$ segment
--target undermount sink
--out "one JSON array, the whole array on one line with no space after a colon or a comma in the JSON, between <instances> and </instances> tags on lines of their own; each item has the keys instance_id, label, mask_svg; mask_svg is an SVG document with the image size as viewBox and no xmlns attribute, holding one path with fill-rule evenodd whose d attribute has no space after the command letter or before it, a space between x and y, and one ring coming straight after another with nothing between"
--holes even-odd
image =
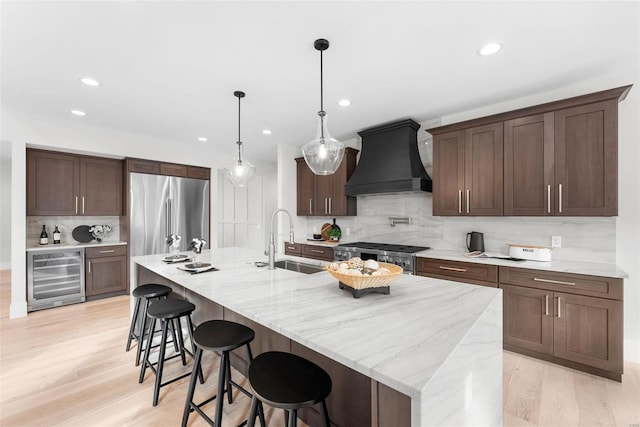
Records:
<instances>
[{"instance_id":1,"label":"undermount sink","mask_svg":"<svg viewBox=\"0 0 640 427\"><path fill-rule=\"evenodd\" d=\"M275 267L288 270L302 273L307 274L312 274L326 270L323 267L315 265L302 263L294 261L288 260L281 260L274 263Z\"/></svg>"}]
</instances>

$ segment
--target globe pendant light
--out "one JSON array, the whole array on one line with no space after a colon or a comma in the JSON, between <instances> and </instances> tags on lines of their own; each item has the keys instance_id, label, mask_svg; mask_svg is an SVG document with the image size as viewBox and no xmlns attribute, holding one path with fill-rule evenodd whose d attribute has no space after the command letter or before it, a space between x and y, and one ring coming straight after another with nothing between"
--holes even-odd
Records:
<instances>
[{"instance_id":1,"label":"globe pendant light","mask_svg":"<svg viewBox=\"0 0 640 427\"><path fill-rule=\"evenodd\" d=\"M320 110L318 113L318 124L315 138L311 141L303 146L302 150L305 161L314 174L319 175L329 175L334 174L340 165L344 154L345 148L344 144L330 136L327 125L327 118L326 113L323 108L323 60L322 52L329 48L329 42L324 39L317 39L314 44L315 49L320 51Z\"/></svg>"},{"instance_id":2,"label":"globe pendant light","mask_svg":"<svg viewBox=\"0 0 640 427\"><path fill-rule=\"evenodd\" d=\"M232 165L225 167L224 172L226 177L234 186L241 187L247 186L254 178L256 167L249 162L243 159L243 153L242 144L240 136L240 102L241 98L245 97L245 93L241 91L235 91L234 94L238 99L238 139L237 143L238 147L238 159Z\"/></svg>"}]
</instances>

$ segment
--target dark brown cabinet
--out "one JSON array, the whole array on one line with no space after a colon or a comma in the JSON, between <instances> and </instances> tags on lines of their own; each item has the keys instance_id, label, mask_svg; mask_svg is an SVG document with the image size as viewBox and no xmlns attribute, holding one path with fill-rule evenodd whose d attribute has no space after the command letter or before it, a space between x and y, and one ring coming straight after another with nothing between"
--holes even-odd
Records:
<instances>
[{"instance_id":1,"label":"dark brown cabinet","mask_svg":"<svg viewBox=\"0 0 640 427\"><path fill-rule=\"evenodd\" d=\"M504 348L593 373L620 381L623 368L623 319L622 280L610 278L505 267L499 267L500 286L503 290L503 332Z\"/></svg>"},{"instance_id":2,"label":"dark brown cabinet","mask_svg":"<svg viewBox=\"0 0 640 427\"><path fill-rule=\"evenodd\" d=\"M210 168L192 166L180 164L161 162L143 159L127 158L126 161L126 168L127 172L152 174L200 179L210 180Z\"/></svg>"},{"instance_id":3,"label":"dark brown cabinet","mask_svg":"<svg viewBox=\"0 0 640 427\"><path fill-rule=\"evenodd\" d=\"M617 214L617 104L625 98L631 85L444 126L427 130L434 136L433 149L433 215L512 215L613 216ZM499 152L504 137L503 159Z\"/></svg>"},{"instance_id":4,"label":"dark brown cabinet","mask_svg":"<svg viewBox=\"0 0 640 427\"><path fill-rule=\"evenodd\" d=\"M123 173L123 166L120 160L83 156L45 151L27 149L27 215L72 215L117 216L122 215Z\"/></svg>"},{"instance_id":5,"label":"dark brown cabinet","mask_svg":"<svg viewBox=\"0 0 640 427\"><path fill-rule=\"evenodd\" d=\"M416 261L416 274L420 276L436 278L473 284L497 288L498 272L498 267L494 265L466 262L436 259L418 257Z\"/></svg>"},{"instance_id":6,"label":"dark brown cabinet","mask_svg":"<svg viewBox=\"0 0 640 427\"><path fill-rule=\"evenodd\" d=\"M314 245L301 244L301 256L303 257L321 260L328 261L334 261L334 252L333 248Z\"/></svg>"},{"instance_id":7,"label":"dark brown cabinet","mask_svg":"<svg viewBox=\"0 0 640 427\"><path fill-rule=\"evenodd\" d=\"M122 245L113 245L87 248L85 252L86 263L85 270L85 289L87 300L94 299L121 294L127 293L127 255L126 246Z\"/></svg>"},{"instance_id":8,"label":"dark brown cabinet","mask_svg":"<svg viewBox=\"0 0 640 427\"><path fill-rule=\"evenodd\" d=\"M434 215L502 215L503 203L503 128L501 122L434 136L433 148L434 164L433 209Z\"/></svg>"},{"instance_id":9,"label":"dark brown cabinet","mask_svg":"<svg viewBox=\"0 0 640 427\"><path fill-rule=\"evenodd\" d=\"M344 186L355 170L357 150L347 147L342 162L334 175L319 176L314 174L308 167L303 158L296 158L297 166L297 216L352 216L357 214L356 197L346 197Z\"/></svg>"}]
</instances>

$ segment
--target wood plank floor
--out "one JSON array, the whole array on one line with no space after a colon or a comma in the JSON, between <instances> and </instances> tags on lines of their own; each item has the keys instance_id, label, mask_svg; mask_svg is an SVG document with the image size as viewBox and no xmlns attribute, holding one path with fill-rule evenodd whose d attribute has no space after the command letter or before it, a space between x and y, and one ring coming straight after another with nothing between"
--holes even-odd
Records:
<instances>
[{"instance_id":1,"label":"wood plank floor","mask_svg":"<svg viewBox=\"0 0 640 427\"><path fill-rule=\"evenodd\" d=\"M139 369L134 366L135 351L124 352L128 330L129 298L124 296L31 313L25 318L9 320L10 272L5 270L0 273L0 426L178 426L181 420L188 378L162 388L158 407L152 407L153 376L148 372L144 384L138 384ZM597 425L620 426L640 426L640 364L626 363L622 384L509 352L504 352L504 426L586 426ZM226 405L222 426L236 426L246 418L250 401L240 394L233 405ZM210 355L204 359L206 383L197 389L196 400L202 400L215 393L217 357ZM268 425L283 426L282 412L267 409ZM199 416L191 414L189 426L207 425ZM235 370L232 376L246 387L246 382ZM211 415L215 409L213 403L204 407ZM167 376L176 371L166 370Z\"/></svg>"}]
</instances>

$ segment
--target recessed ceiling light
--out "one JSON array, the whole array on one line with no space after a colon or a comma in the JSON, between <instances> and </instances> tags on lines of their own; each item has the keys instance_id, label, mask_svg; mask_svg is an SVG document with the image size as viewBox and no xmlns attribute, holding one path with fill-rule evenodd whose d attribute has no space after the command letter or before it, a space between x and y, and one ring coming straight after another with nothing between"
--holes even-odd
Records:
<instances>
[{"instance_id":1,"label":"recessed ceiling light","mask_svg":"<svg viewBox=\"0 0 640 427\"><path fill-rule=\"evenodd\" d=\"M351 101L347 99L341 99L338 103L338 105L342 107L346 107L351 105Z\"/></svg>"},{"instance_id":2,"label":"recessed ceiling light","mask_svg":"<svg viewBox=\"0 0 640 427\"><path fill-rule=\"evenodd\" d=\"M199 137L196 139L200 142L206 142L207 140L207 138L205 137Z\"/></svg>"},{"instance_id":3,"label":"recessed ceiling light","mask_svg":"<svg viewBox=\"0 0 640 427\"><path fill-rule=\"evenodd\" d=\"M84 77L79 80L84 84L88 86L95 87L101 86L101 83L94 79L89 77Z\"/></svg>"},{"instance_id":4,"label":"recessed ceiling light","mask_svg":"<svg viewBox=\"0 0 640 427\"><path fill-rule=\"evenodd\" d=\"M269 135L273 132L272 131L268 129L264 129L263 131L262 129L262 134L267 135Z\"/></svg>"},{"instance_id":5,"label":"recessed ceiling light","mask_svg":"<svg viewBox=\"0 0 640 427\"><path fill-rule=\"evenodd\" d=\"M503 46L501 43L495 42L490 42L481 47L478 51L478 54L482 56L487 56L492 55L496 53L501 50Z\"/></svg>"},{"instance_id":6,"label":"recessed ceiling light","mask_svg":"<svg viewBox=\"0 0 640 427\"><path fill-rule=\"evenodd\" d=\"M78 110L71 110L71 112L73 115L80 116L86 116L86 113L84 111Z\"/></svg>"}]
</instances>

